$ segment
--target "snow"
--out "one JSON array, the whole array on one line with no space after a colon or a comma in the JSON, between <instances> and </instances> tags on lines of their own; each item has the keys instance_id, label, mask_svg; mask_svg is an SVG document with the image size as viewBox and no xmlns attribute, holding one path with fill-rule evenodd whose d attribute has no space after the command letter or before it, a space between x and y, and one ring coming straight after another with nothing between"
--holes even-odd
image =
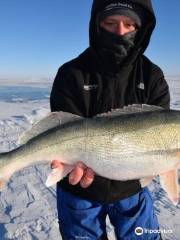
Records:
<instances>
[{"instance_id":1,"label":"snow","mask_svg":"<svg viewBox=\"0 0 180 240\"><path fill-rule=\"evenodd\" d=\"M48 240L61 239L58 227L56 204L56 191L55 187L47 188L44 183L51 167L43 164L38 164L38 165L26 168L14 174L3 191L0 194L0 240L12 239L15 240ZM31 127L32 123L37 121L45 116L50 111L49 106L48 91L50 91L50 83L47 81L38 82L32 81L27 82L15 81L12 83L4 81L3 83L3 87L12 87L10 85L22 87L31 87L31 91L39 89L43 87L47 89L44 93L44 97L38 99L36 95L33 99L26 99L22 96L18 96L14 97L14 91L11 97L8 95L1 99L2 91L0 91L0 152L7 151L16 147L18 139L22 132ZM171 239L176 240L180 239L180 205L176 206L173 206L167 197L165 191L160 187L158 176L149 187L152 192L152 196L154 201L155 211L158 217L160 224L162 230L172 232L163 234L163 239ZM170 87L171 97L171 107L180 110L180 100L179 96L180 92L180 83L179 78L171 78L168 82ZM108 224L109 239L114 240L112 226Z\"/></svg>"}]
</instances>

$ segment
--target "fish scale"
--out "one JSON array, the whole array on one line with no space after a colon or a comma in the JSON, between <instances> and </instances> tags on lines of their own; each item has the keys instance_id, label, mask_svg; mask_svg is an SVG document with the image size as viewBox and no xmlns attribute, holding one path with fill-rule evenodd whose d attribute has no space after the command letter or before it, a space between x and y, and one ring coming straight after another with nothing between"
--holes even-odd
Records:
<instances>
[{"instance_id":1,"label":"fish scale","mask_svg":"<svg viewBox=\"0 0 180 240\"><path fill-rule=\"evenodd\" d=\"M58 159L66 165L73 167L78 161L82 161L88 166L94 170L96 174L100 175L107 178L117 180L125 180L140 179L163 174L170 171L177 171L178 165L180 161L180 111L170 110L163 110L158 107L143 105L130 106L107 114L100 115L93 118L82 118L69 113L65 113L59 112L50 114L32 127L22 138L20 147L9 152L0 154L0 183L7 180L17 171L23 168L41 161L50 163L54 159ZM48 179L48 185L51 185L58 181L69 172L56 169ZM176 175L171 173L171 178Z\"/></svg>"}]
</instances>

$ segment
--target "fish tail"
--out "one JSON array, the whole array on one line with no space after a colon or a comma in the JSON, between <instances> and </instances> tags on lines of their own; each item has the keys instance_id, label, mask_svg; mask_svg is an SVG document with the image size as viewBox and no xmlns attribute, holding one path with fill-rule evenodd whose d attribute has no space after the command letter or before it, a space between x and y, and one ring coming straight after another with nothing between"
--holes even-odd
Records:
<instances>
[{"instance_id":1,"label":"fish tail","mask_svg":"<svg viewBox=\"0 0 180 240\"><path fill-rule=\"evenodd\" d=\"M0 191L2 191L3 190L5 186L7 181L8 181L11 176L11 169L7 169L9 168L7 167L10 160L10 157L9 152L2 152L4 153L0 153Z\"/></svg>"}]
</instances>

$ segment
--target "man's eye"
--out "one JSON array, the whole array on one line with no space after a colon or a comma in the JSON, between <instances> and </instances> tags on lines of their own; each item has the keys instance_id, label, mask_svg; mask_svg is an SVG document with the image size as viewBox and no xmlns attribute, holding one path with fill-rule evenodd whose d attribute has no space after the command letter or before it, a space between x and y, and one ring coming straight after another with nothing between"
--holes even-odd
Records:
<instances>
[{"instance_id":1,"label":"man's eye","mask_svg":"<svg viewBox=\"0 0 180 240\"><path fill-rule=\"evenodd\" d=\"M116 23L110 22L105 22L105 24L111 26L115 24Z\"/></svg>"},{"instance_id":2,"label":"man's eye","mask_svg":"<svg viewBox=\"0 0 180 240\"><path fill-rule=\"evenodd\" d=\"M125 26L129 28L131 27L135 27L135 24L133 23L125 23Z\"/></svg>"}]
</instances>

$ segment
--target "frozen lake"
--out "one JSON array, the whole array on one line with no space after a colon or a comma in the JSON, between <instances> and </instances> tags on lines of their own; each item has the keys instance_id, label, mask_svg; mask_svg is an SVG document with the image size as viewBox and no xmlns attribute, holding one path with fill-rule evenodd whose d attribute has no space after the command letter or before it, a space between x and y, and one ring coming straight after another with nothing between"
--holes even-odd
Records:
<instances>
[{"instance_id":1,"label":"frozen lake","mask_svg":"<svg viewBox=\"0 0 180 240\"><path fill-rule=\"evenodd\" d=\"M44 87L45 88L39 87L26 86L22 86L16 85L18 86L0 86L0 101L13 102L24 102L37 100L48 99L49 97L50 88Z\"/></svg>"}]
</instances>

